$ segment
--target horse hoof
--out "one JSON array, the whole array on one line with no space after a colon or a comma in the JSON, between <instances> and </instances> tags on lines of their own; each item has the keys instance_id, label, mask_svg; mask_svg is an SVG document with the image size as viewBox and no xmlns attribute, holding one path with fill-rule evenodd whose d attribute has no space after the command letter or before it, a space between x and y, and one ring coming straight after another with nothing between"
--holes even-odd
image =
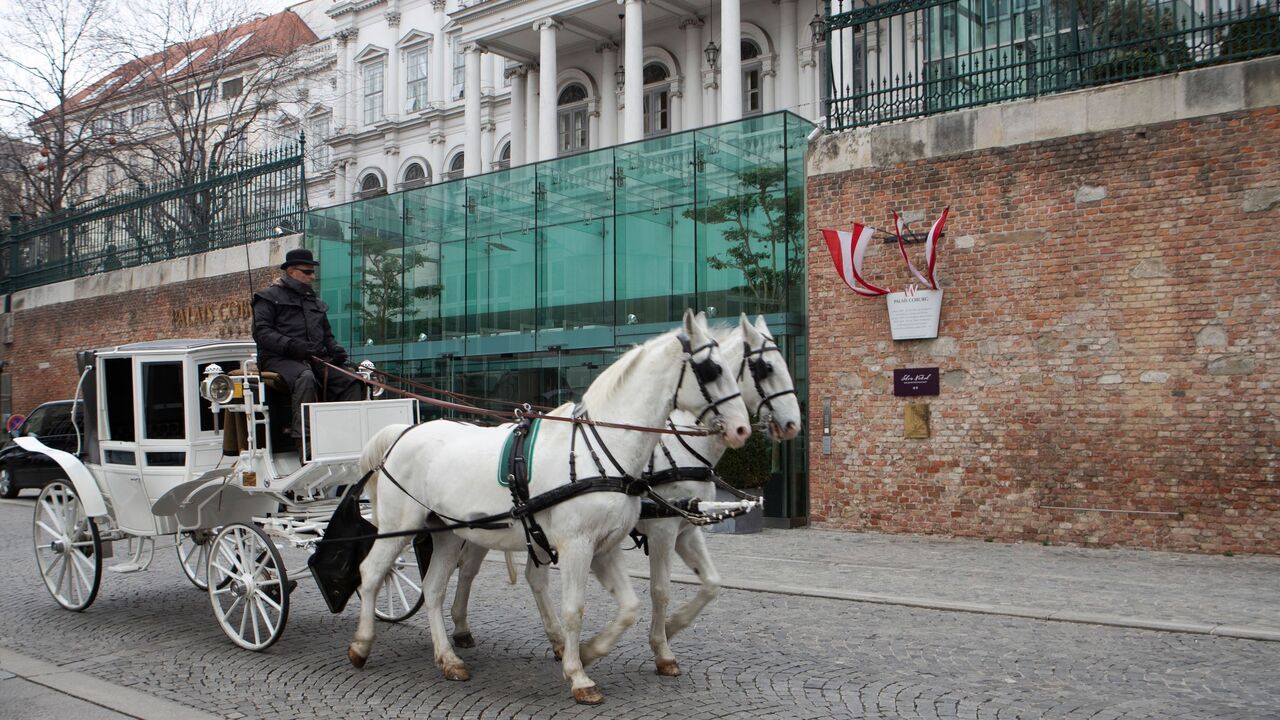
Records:
<instances>
[{"instance_id":1,"label":"horse hoof","mask_svg":"<svg viewBox=\"0 0 1280 720\"><path fill-rule=\"evenodd\" d=\"M444 668L444 672L446 679L453 681L469 681L469 673L465 666L461 665L452 665Z\"/></svg>"},{"instance_id":2,"label":"horse hoof","mask_svg":"<svg viewBox=\"0 0 1280 720\"><path fill-rule=\"evenodd\" d=\"M455 647L462 648L473 648L477 645L472 634L468 632L463 634L454 635L452 639Z\"/></svg>"},{"instance_id":3,"label":"horse hoof","mask_svg":"<svg viewBox=\"0 0 1280 720\"><path fill-rule=\"evenodd\" d=\"M362 669L366 664L368 657L360 654L352 647L349 647L348 654L348 659L355 668Z\"/></svg>"},{"instance_id":4,"label":"horse hoof","mask_svg":"<svg viewBox=\"0 0 1280 720\"><path fill-rule=\"evenodd\" d=\"M576 702L583 705L598 705L604 703L604 696L595 685L585 687L573 689L573 695Z\"/></svg>"},{"instance_id":5,"label":"horse hoof","mask_svg":"<svg viewBox=\"0 0 1280 720\"><path fill-rule=\"evenodd\" d=\"M675 677L680 675L681 671L676 660L660 660L656 661L657 669L656 674L660 676L671 677Z\"/></svg>"}]
</instances>

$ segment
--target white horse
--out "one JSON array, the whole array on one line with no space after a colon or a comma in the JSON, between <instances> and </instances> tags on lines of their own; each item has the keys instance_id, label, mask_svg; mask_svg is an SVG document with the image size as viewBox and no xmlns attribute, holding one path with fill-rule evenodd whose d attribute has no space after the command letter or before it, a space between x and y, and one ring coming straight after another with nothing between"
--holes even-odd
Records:
<instances>
[{"instance_id":1,"label":"white horse","mask_svg":"<svg viewBox=\"0 0 1280 720\"><path fill-rule=\"evenodd\" d=\"M652 610L650 641L659 675L678 676L681 671L669 645L669 639L687 627L720 591L720 577L706 549L704 531L681 517L641 519L635 528L648 537ZM727 362L735 369L745 402L766 426L775 442L793 439L801 429L802 417L789 369L763 317L758 316L753 326L743 314L737 328L716 334ZM660 438L651 462L656 477L672 468L697 469L714 467L728 447L719 437ZM467 611L472 584L489 549L469 544L464 550L451 614L454 622L454 640L461 646L474 646ZM668 619L673 558L677 553L702 583L697 595ZM715 498L715 483L710 480L686 479L654 485L654 490L667 499L698 497L707 500ZM694 422L686 411L675 409L670 418L677 425ZM546 591L546 584L532 585L539 607L549 605L549 597L536 597ZM559 628L553 625L546 628L557 654L560 650ZM555 619L544 612L544 622Z\"/></svg>"},{"instance_id":2,"label":"white horse","mask_svg":"<svg viewBox=\"0 0 1280 720\"><path fill-rule=\"evenodd\" d=\"M376 469L367 486L379 532L390 533L499 514L511 510L513 503L500 458L512 428L485 428L448 421L435 421L407 429L393 425L374 436L361 455L362 471ZM624 630L637 620L639 601L624 570L619 544L636 522L640 508L639 497L615 491L582 493L532 515L558 556L561 579L561 611L558 623L547 607L541 607L544 625L563 627L562 673L571 681L575 700L588 705L604 699L584 670L584 665L608 653ZM682 331L671 331L630 350L598 377L584 393L580 416L594 421L659 428L675 406L705 417L713 413L724 443L739 448L751 434L749 418L731 367L710 335L703 317L686 311ZM582 483L595 476L639 477L657 442L658 434L543 419L527 450L531 498L578 479ZM526 532L518 521L505 529L463 529L435 534L433 554L422 586L436 662L448 679L468 680L466 665L455 653L443 626L443 605L448 579L457 566L463 542L506 551L526 550ZM379 538L361 565L361 614L347 657L361 668L370 654L374 636L376 595L385 575L409 538ZM618 615L587 643L580 645L587 572L593 571L618 602ZM545 593L547 570L529 562L530 584ZM571 406L563 406L551 414L569 418Z\"/></svg>"}]
</instances>

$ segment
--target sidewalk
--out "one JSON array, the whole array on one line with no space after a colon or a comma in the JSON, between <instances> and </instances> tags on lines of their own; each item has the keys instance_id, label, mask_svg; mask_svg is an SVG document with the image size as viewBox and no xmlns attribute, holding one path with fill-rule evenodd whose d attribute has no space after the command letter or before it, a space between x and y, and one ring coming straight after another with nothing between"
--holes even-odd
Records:
<instances>
[{"instance_id":1,"label":"sidewalk","mask_svg":"<svg viewBox=\"0 0 1280 720\"><path fill-rule=\"evenodd\" d=\"M1090 549L806 529L768 530L750 535L707 534L707 543L725 587L946 610L1280 641L1280 557L1203 555L1119 549ZM634 577L648 578L647 558L638 551L627 552L629 569ZM677 557L673 580L697 584L697 579Z\"/></svg>"}]
</instances>

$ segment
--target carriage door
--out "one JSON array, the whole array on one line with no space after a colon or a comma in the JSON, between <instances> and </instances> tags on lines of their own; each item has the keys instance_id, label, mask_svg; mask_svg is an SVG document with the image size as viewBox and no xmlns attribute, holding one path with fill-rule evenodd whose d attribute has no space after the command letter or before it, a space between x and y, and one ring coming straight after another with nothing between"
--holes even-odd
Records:
<instances>
[{"instance_id":1,"label":"carriage door","mask_svg":"<svg viewBox=\"0 0 1280 720\"><path fill-rule=\"evenodd\" d=\"M139 429L139 463L148 514L153 503L172 488L186 480L187 453L190 449L184 363L183 358L152 360L148 358L139 363L140 396ZM176 531L176 525L170 527L173 518L152 517L156 525L155 532L162 534Z\"/></svg>"},{"instance_id":2,"label":"carriage door","mask_svg":"<svg viewBox=\"0 0 1280 720\"><path fill-rule=\"evenodd\" d=\"M138 423L136 401L138 383L134 357L103 357L99 381L99 422L102 457L101 482L106 486L102 489L114 512L117 523L124 529L137 534L154 534L154 525L142 485L138 454Z\"/></svg>"}]
</instances>

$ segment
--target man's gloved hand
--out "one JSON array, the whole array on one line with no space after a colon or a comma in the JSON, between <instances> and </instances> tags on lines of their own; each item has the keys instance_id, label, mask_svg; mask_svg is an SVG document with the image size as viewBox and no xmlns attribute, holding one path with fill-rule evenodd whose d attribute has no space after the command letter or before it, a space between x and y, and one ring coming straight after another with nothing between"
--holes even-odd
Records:
<instances>
[{"instance_id":1,"label":"man's gloved hand","mask_svg":"<svg viewBox=\"0 0 1280 720\"><path fill-rule=\"evenodd\" d=\"M345 366L349 358L346 350L340 346L337 346L332 355L331 361L334 365L341 366Z\"/></svg>"},{"instance_id":2,"label":"man's gloved hand","mask_svg":"<svg viewBox=\"0 0 1280 720\"><path fill-rule=\"evenodd\" d=\"M312 350L309 344L301 342L297 340L291 339L286 343L285 350L285 354L288 358L301 361L307 361L312 354Z\"/></svg>"}]
</instances>

